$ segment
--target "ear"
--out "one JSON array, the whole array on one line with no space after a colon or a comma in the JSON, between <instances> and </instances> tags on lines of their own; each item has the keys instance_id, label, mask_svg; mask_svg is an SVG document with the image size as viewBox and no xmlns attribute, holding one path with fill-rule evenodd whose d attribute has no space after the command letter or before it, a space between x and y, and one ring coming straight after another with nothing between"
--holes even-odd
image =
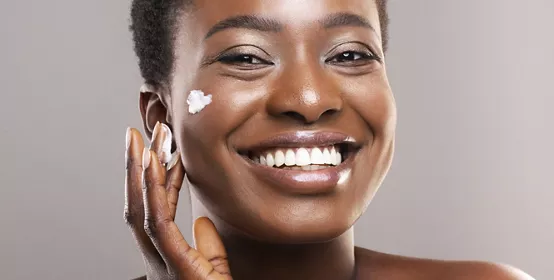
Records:
<instances>
[{"instance_id":1,"label":"ear","mask_svg":"<svg viewBox=\"0 0 554 280\"><path fill-rule=\"evenodd\" d=\"M146 83L140 88L139 107L143 122L144 131L149 140L151 140L154 128L157 122L164 123L169 126L170 129L173 129L171 123L171 110L169 97L169 93L161 86Z\"/></svg>"}]
</instances>

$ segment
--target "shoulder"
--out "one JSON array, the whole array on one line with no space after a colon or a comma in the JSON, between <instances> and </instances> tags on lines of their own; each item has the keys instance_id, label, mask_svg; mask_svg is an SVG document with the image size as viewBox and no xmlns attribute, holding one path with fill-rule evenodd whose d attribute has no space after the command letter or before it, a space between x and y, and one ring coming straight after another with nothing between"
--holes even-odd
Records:
<instances>
[{"instance_id":1,"label":"shoulder","mask_svg":"<svg viewBox=\"0 0 554 280\"><path fill-rule=\"evenodd\" d=\"M522 271L509 265L486 262L474 262L466 261L464 262L452 262L450 265L451 275L454 276L460 275L460 279L476 279L506 280L536 280Z\"/></svg>"},{"instance_id":2,"label":"shoulder","mask_svg":"<svg viewBox=\"0 0 554 280\"><path fill-rule=\"evenodd\" d=\"M357 247L355 253L358 269L359 279L376 279L399 280L432 280L436 279L469 280L533 280L535 279L520 270L507 265L486 262L468 261L449 261L417 258L388 254L373 251Z\"/></svg>"}]
</instances>

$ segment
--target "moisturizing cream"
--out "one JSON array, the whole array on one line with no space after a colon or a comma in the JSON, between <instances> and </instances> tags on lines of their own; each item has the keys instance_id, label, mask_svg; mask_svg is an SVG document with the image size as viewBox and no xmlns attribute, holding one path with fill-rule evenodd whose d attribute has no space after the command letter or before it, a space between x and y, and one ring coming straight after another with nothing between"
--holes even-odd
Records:
<instances>
[{"instance_id":1,"label":"moisturizing cream","mask_svg":"<svg viewBox=\"0 0 554 280\"><path fill-rule=\"evenodd\" d=\"M208 105L212 102L212 95L206 95L200 90L192 90L189 95L187 101L188 106L189 104L189 113L191 114L195 114L201 111Z\"/></svg>"}]
</instances>

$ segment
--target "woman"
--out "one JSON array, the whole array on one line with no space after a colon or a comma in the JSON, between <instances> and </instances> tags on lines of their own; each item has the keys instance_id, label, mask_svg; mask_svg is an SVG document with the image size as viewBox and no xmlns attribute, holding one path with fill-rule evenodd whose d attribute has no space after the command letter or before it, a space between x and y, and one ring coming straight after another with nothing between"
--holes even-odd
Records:
<instances>
[{"instance_id":1,"label":"woman","mask_svg":"<svg viewBox=\"0 0 554 280\"><path fill-rule=\"evenodd\" d=\"M452 262L401 257L372 251L354 246L352 226L368 206L388 171L393 156L396 120L395 102L387 79L384 56L387 30L386 2L382 0L299 0L213 0L175 1L135 0L132 7L132 27L136 49L145 83L140 94L140 108L147 136L153 139L149 149L145 149L139 131L130 128L127 133L127 168L125 217L144 256L148 279L398 279L532 279L518 270L496 264L472 262ZM190 188L194 228L194 249L189 246L173 221L180 187L185 177ZM169 150L176 151L170 163Z\"/></svg>"}]
</instances>

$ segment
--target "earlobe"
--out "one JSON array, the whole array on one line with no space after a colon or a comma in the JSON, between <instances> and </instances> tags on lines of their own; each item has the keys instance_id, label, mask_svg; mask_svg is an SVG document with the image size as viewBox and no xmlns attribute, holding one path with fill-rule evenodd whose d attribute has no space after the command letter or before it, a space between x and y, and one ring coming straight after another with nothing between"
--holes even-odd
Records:
<instances>
[{"instance_id":1,"label":"earlobe","mask_svg":"<svg viewBox=\"0 0 554 280\"><path fill-rule=\"evenodd\" d=\"M156 124L158 122L166 124L171 128L171 123L169 123L169 109L163 99L164 95L160 87L149 83L146 83L141 86L140 90L139 99L139 107L141 115L143 121L143 125L146 136L150 139L152 138L152 134Z\"/></svg>"}]
</instances>

